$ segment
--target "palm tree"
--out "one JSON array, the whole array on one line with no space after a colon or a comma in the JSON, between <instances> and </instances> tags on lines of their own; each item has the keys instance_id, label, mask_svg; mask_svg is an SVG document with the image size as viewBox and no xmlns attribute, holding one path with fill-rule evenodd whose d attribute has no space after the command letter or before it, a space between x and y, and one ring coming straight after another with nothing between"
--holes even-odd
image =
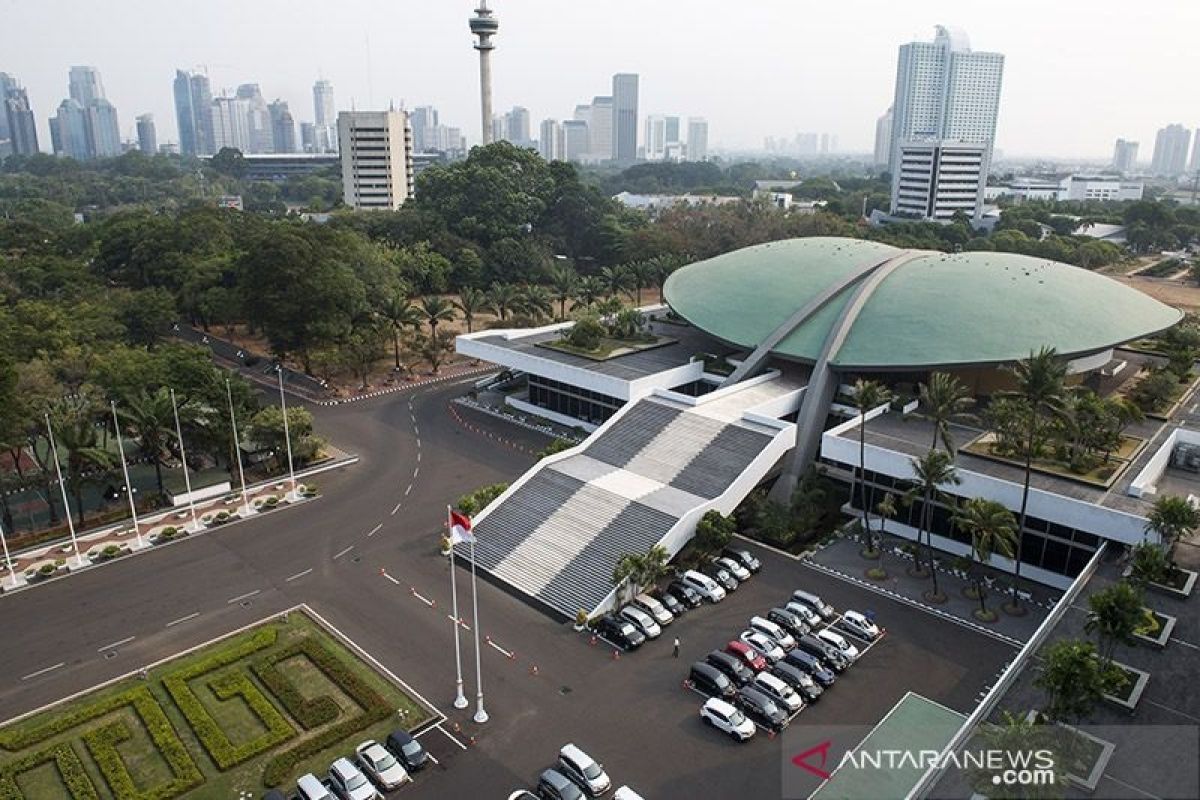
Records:
<instances>
[{"instance_id":1,"label":"palm tree","mask_svg":"<svg viewBox=\"0 0 1200 800\"><path fill-rule=\"evenodd\" d=\"M1012 557L1016 542L1016 522L1011 512L999 502L983 498L972 498L953 516L956 524L972 536L972 558L982 567L990 561L991 555L995 552L1007 557ZM975 578L976 591L980 602L979 618L987 620L995 616L986 609L986 594L984 590L982 572L978 572Z\"/></svg>"},{"instance_id":2,"label":"palm tree","mask_svg":"<svg viewBox=\"0 0 1200 800\"><path fill-rule=\"evenodd\" d=\"M475 316L486 309L488 301L486 294L478 289L467 287L461 290L456 306L462 313L468 334L473 333L473 323Z\"/></svg>"},{"instance_id":3,"label":"palm tree","mask_svg":"<svg viewBox=\"0 0 1200 800\"><path fill-rule=\"evenodd\" d=\"M567 303L575 298L579 285L579 277L574 268L566 264L558 264L550 271L550 287L554 300L559 303L559 320L565 320L565 308Z\"/></svg>"},{"instance_id":4,"label":"palm tree","mask_svg":"<svg viewBox=\"0 0 1200 800\"><path fill-rule=\"evenodd\" d=\"M909 494L910 500L920 497L923 502L920 513L917 541L919 547L922 534L926 534L927 563L933 583L932 593L927 599L940 602L943 597L938 589L936 569L934 568L930 527L933 517L933 502L942 495L940 486L957 484L962 481L957 475L952 457L948 453L938 450L930 450L924 457L909 459L914 476Z\"/></svg>"},{"instance_id":5,"label":"palm tree","mask_svg":"<svg viewBox=\"0 0 1200 800\"><path fill-rule=\"evenodd\" d=\"M501 321L506 321L509 314L517 304L518 298L518 291L516 287L510 284L502 284L494 281L488 292L488 305L497 315Z\"/></svg>"},{"instance_id":6,"label":"palm tree","mask_svg":"<svg viewBox=\"0 0 1200 800\"><path fill-rule=\"evenodd\" d=\"M880 545L878 549L879 564L872 569L876 571L873 575L868 569L868 577L883 578L887 576L883 566L883 557L884 549L882 545L882 537L886 521L895 517L897 511L895 495L888 491L875 507L875 511L880 520L879 525L879 533Z\"/></svg>"},{"instance_id":7,"label":"palm tree","mask_svg":"<svg viewBox=\"0 0 1200 800\"><path fill-rule=\"evenodd\" d=\"M641 307L641 298L642 288L650 284L654 274L652 266L647 261L634 261L625 267L631 286L636 307Z\"/></svg>"},{"instance_id":8,"label":"palm tree","mask_svg":"<svg viewBox=\"0 0 1200 800\"><path fill-rule=\"evenodd\" d=\"M167 387L162 387L152 393L143 389L140 394L126 397L118 408L118 417L137 440L143 457L150 459L155 467L157 489L160 496L165 494L161 460L167 445L175 436L173 408Z\"/></svg>"},{"instance_id":9,"label":"palm tree","mask_svg":"<svg viewBox=\"0 0 1200 800\"><path fill-rule=\"evenodd\" d=\"M424 317L429 327L431 338L437 338L437 326L444 321L453 321L455 317L455 305L450 301L440 296L424 296L420 302L419 311Z\"/></svg>"},{"instance_id":10,"label":"palm tree","mask_svg":"<svg viewBox=\"0 0 1200 800\"><path fill-rule=\"evenodd\" d=\"M378 310L379 315L389 326L394 350L395 366L398 371L401 367L400 342L402 331L407 328L415 330L421 326L424 320L421 313L405 296L402 292L397 290L385 300Z\"/></svg>"},{"instance_id":11,"label":"palm tree","mask_svg":"<svg viewBox=\"0 0 1200 800\"><path fill-rule=\"evenodd\" d=\"M618 589L628 581L629 597L633 597L636 582L642 573L645 557L639 554L624 554L618 561L613 571L612 582Z\"/></svg>"},{"instance_id":12,"label":"palm tree","mask_svg":"<svg viewBox=\"0 0 1200 800\"><path fill-rule=\"evenodd\" d=\"M934 430L931 449L936 449L940 440L947 450L952 454L957 450L950 431L950 422L955 421L964 421L974 418L968 412L975 402L966 386L953 375L943 372L932 372L929 377L929 383L919 383L919 402L925 414L934 424Z\"/></svg>"},{"instance_id":13,"label":"palm tree","mask_svg":"<svg viewBox=\"0 0 1200 800\"><path fill-rule=\"evenodd\" d=\"M1200 513L1183 497L1171 495L1163 495L1156 498L1145 525L1145 531L1158 533L1164 551L1170 556L1175 543L1195 529L1200 523Z\"/></svg>"},{"instance_id":14,"label":"palm tree","mask_svg":"<svg viewBox=\"0 0 1200 800\"><path fill-rule=\"evenodd\" d=\"M67 480L76 503L79 525L83 527L84 517L82 489L86 473L91 469L110 470L115 462L114 456L101 446L94 410L89 401L85 400L63 402L50 416L59 452L67 451Z\"/></svg>"},{"instance_id":15,"label":"palm tree","mask_svg":"<svg viewBox=\"0 0 1200 800\"><path fill-rule=\"evenodd\" d=\"M437 374L447 352L453 348L453 335L445 330L430 336L419 334L416 344L417 351L430 363L433 374Z\"/></svg>"},{"instance_id":16,"label":"palm tree","mask_svg":"<svg viewBox=\"0 0 1200 800\"><path fill-rule=\"evenodd\" d=\"M545 287L538 285L525 285L520 288L519 298L517 304L523 313L530 317L536 322L551 315L553 310L553 302L550 292Z\"/></svg>"},{"instance_id":17,"label":"palm tree","mask_svg":"<svg viewBox=\"0 0 1200 800\"><path fill-rule=\"evenodd\" d=\"M869 380L857 379L853 388L854 403L860 415L859 434L859 467L858 476L860 495L860 508L862 509L864 526L868 538L867 545L868 552L874 553L874 539L870 526L870 504L867 497L867 485L865 467L865 436L867 424L866 413L890 401L890 391L879 382Z\"/></svg>"},{"instance_id":18,"label":"palm tree","mask_svg":"<svg viewBox=\"0 0 1200 800\"><path fill-rule=\"evenodd\" d=\"M651 276L654 286L661 292L667 278L683 264L687 257L679 255L660 255L653 258L648 262L651 268Z\"/></svg>"},{"instance_id":19,"label":"palm tree","mask_svg":"<svg viewBox=\"0 0 1200 800\"><path fill-rule=\"evenodd\" d=\"M1025 417L1025 438L1023 442L1024 476L1021 505L1018 520L1018 534L1013 582L1011 589L1011 605L1006 609L1015 614L1025 613L1018 594L1023 539L1026 523L1033 459L1043 434L1061 410L1065 394L1066 365L1058 356L1054 348L1043 347L1007 370L1016 380L1017 390L1001 394L1020 403Z\"/></svg>"},{"instance_id":20,"label":"palm tree","mask_svg":"<svg viewBox=\"0 0 1200 800\"><path fill-rule=\"evenodd\" d=\"M605 288L606 294L610 297L617 296L622 291L628 288L631 282L631 277L627 268L623 266L602 267L600 278Z\"/></svg>"},{"instance_id":21,"label":"palm tree","mask_svg":"<svg viewBox=\"0 0 1200 800\"><path fill-rule=\"evenodd\" d=\"M597 300L605 294L605 283L600 277L594 276L589 276L582 279L579 283L577 290L577 298L585 307L589 308L595 304Z\"/></svg>"}]
</instances>

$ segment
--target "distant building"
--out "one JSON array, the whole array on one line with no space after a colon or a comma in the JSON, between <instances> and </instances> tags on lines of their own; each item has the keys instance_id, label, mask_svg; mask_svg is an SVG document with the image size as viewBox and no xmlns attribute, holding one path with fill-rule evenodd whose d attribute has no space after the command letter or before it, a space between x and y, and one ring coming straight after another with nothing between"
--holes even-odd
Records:
<instances>
[{"instance_id":1,"label":"distant building","mask_svg":"<svg viewBox=\"0 0 1200 800\"><path fill-rule=\"evenodd\" d=\"M206 75L177 70L173 86L175 108L179 134L179 147L181 154L188 156L212 155L215 151L213 147L213 135L211 115L212 96L210 82Z\"/></svg>"},{"instance_id":2,"label":"distant building","mask_svg":"<svg viewBox=\"0 0 1200 800\"><path fill-rule=\"evenodd\" d=\"M1171 178L1178 177L1186 171L1187 159L1191 136L1191 131L1180 124L1171 124L1159 130L1156 136L1151 166L1151 171L1154 175Z\"/></svg>"},{"instance_id":3,"label":"distant building","mask_svg":"<svg viewBox=\"0 0 1200 800\"><path fill-rule=\"evenodd\" d=\"M288 102L277 99L268 105L268 112L270 119L272 138L272 152L278 154L291 154L297 152L296 131L295 121L290 111Z\"/></svg>"},{"instance_id":4,"label":"distant building","mask_svg":"<svg viewBox=\"0 0 1200 800\"><path fill-rule=\"evenodd\" d=\"M14 79L6 87L4 79L9 77L0 73L0 98L3 102L0 111L0 118L4 118L4 127L0 134L0 159L10 154L31 155L39 152L35 119L30 106L26 90L17 86Z\"/></svg>"},{"instance_id":5,"label":"distant building","mask_svg":"<svg viewBox=\"0 0 1200 800\"><path fill-rule=\"evenodd\" d=\"M978 218L982 210L988 152L988 144L941 141L914 141L901 143L897 167L892 179L892 199L891 212L893 216L946 222L959 211L971 218Z\"/></svg>"},{"instance_id":6,"label":"distant building","mask_svg":"<svg viewBox=\"0 0 1200 800\"><path fill-rule=\"evenodd\" d=\"M136 126L138 141L138 149L143 153L147 155L154 155L158 150L155 122L152 114L142 114L136 118Z\"/></svg>"},{"instance_id":7,"label":"distant building","mask_svg":"<svg viewBox=\"0 0 1200 800\"><path fill-rule=\"evenodd\" d=\"M589 124L590 146L590 161L605 162L612 160L614 151L614 102L612 96L595 96L590 107Z\"/></svg>"},{"instance_id":8,"label":"distant building","mask_svg":"<svg viewBox=\"0 0 1200 800\"><path fill-rule=\"evenodd\" d=\"M301 148L303 152L310 153L318 152L317 147L317 136L315 124L310 122L300 122L300 129Z\"/></svg>"},{"instance_id":9,"label":"distant building","mask_svg":"<svg viewBox=\"0 0 1200 800\"><path fill-rule=\"evenodd\" d=\"M18 88L15 78L4 72L0 72L0 160L13 152L11 131L7 116L6 102L10 92Z\"/></svg>"},{"instance_id":10,"label":"distant building","mask_svg":"<svg viewBox=\"0 0 1200 800\"><path fill-rule=\"evenodd\" d=\"M666 156L667 140L666 117L662 115L648 115L645 120L644 148L644 158L649 161L663 161Z\"/></svg>"},{"instance_id":11,"label":"distant building","mask_svg":"<svg viewBox=\"0 0 1200 800\"><path fill-rule=\"evenodd\" d=\"M50 121L50 128L53 152L57 155L61 155L79 160L87 160L93 157L89 140L86 113L82 106L74 99L66 98L59 106L55 116Z\"/></svg>"},{"instance_id":12,"label":"distant building","mask_svg":"<svg viewBox=\"0 0 1200 800\"><path fill-rule=\"evenodd\" d=\"M306 176L335 167L340 163L340 156L336 154L292 152L288 153L256 154L244 155L242 162L245 170L244 178L249 181L283 182L293 178Z\"/></svg>"},{"instance_id":13,"label":"distant building","mask_svg":"<svg viewBox=\"0 0 1200 800\"><path fill-rule=\"evenodd\" d=\"M586 160L590 152L590 146L588 122L577 119L564 120L561 125L563 133L563 151L562 160L578 163Z\"/></svg>"},{"instance_id":14,"label":"distant building","mask_svg":"<svg viewBox=\"0 0 1200 800\"><path fill-rule=\"evenodd\" d=\"M686 160L691 161L706 161L708 156L708 124L706 119L701 117L689 117L688 121L686 149Z\"/></svg>"},{"instance_id":15,"label":"distant building","mask_svg":"<svg viewBox=\"0 0 1200 800\"><path fill-rule=\"evenodd\" d=\"M503 116L503 130L500 137L519 147L527 147L531 145L531 123L530 112L526 107L515 106Z\"/></svg>"},{"instance_id":16,"label":"distant building","mask_svg":"<svg viewBox=\"0 0 1200 800\"><path fill-rule=\"evenodd\" d=\"M538 146L540 155L547 161L564 160L564 153L565 149L563 127L556 119L546 119L540 124Z\"/></svg>"},{"instance_id":17,"label":"distant building","mask_svg":"<svg viewBox=\"0 0 1200 800\"><path fill-rule=\"evenodd\" d=\"M72 66L69 71L69 97L85 108L93 102L106 97L99 71L95 67L87 66Z\"/></svg>"},{"instance_id":18,"label":"distant building","mask_svg":"<svg viewBox=\"0 0 1200 800\"><path fill-rule=\"evenodd\" d=\"M889 161L892 133L893 108L889 107L887 111L877 119L875 131L874 156L874 165L878 168L886 168Z\"/></svg>"},{"instance_id":19,"label":"distant building","mask_svg":"<svg viewBox=\"0 0 1200 800\"><path fill-rule=\"evenodd\" d=\"M335 105L333 84L329 81L322 79L315 82L313 89L315 124L315 140L314 149L319 152L338 152L338 133L339 123Z\"/></svg>"},{"instance_id":20,"label":"distant building","mask_svg":"<svg viewBox=\"0 0 1200 800\"><path fill-rule=\"evenodd\" d=\"M665 116L665 138L668 149L672 145L678 145L682 143L680 117L678 116Z\"/></svg>"},{"instance_id":21,"label":"distant building","mask_svg":"<svg viewBox=\"0 0 1200 800\"><path fill-rule=\"evenodd\" d=\"M269 153L274 151L274 139L271 116L268 105L262 95L258 84L249 83L240 85L237 90L236 97L245 102L246 123L248 132L247 153Z\"/></svg>"},{"instance_id":22,"label":"distant building","mask_svg":"<svg viewBox=\"0 0 1200 800\"><path fill-rule=\"evenodd\" d=\"M1115 143L1112 164L1113 169L1121 173L1133 173L1137 167L1138 142L1118 138Z\"/></svg>"},{"instance_id":23,"label":"distant building","mask_svg":"<svg viewBox=\"0 0 1200 800\"><path fill-rule=\"evenodd\" d=\"M344 202L354 209L397 210L413 193L413 146L411 130L406 112L393 110L384 112L341 112L338 116L338 139L340 146Z\"/></svg>"},{"instance_id":24,"label":"distant building","mask_svg":"<svg viewBox=\"0 0 1200 800\"><path fill-rule=\"evenodd\" d=\"M695 206L736 204L742 202L742 198L731 196L693 194L669 195L637 194L624 191L615 195L611 198L627 207L653 213L679 205Z\"/></svg>"},{"instance_id":25,"label":"distant building","mask_svg":"<svg viewBox=\"0 0 1200 800\"><path fill-rule=\"evenodd\" d=\"M216 200L216 207L240 211L244 210L243 199L241 195L221 195Z\"/></svg>"},{"instance_id":26,"label":"distant building","mask_svg":"<svg viewBox=\"0 0 1200 800\"><path fill-rule=\"evenodd\" d=\"M1070 175L1061 182L1055 199L1062 201L1111 201L1142 200L1144 191L1144 184L1139 181L1127 181L1111 175Z\"/></svg>"},{"instance_id":27,"label":"distant building","mask_svg":"<svg viewBox=\"0 0 1200 800\"><path fill-rule=\"evenodd\" d=\"M1188 169L1188 173L1195 174L1200 173L1200 127L1195 132L1194 142L1192 150L1192 154Z\"/></svg>"},{"instance_id":28,"label":"distant building","mask_svg":"<svg viewBox=\"0 0 1200 800\"><path fill-rule=\"evenodd\" d=\"M638 74L618 73L612 77L612 158L619 164L632 164L637 157L638 145L638 106L639 78Z\"/></svg>"},{"instance_id":29,"label":"distant building","mask_svg":"<svg viewBox=\"0 0 1200 800\"><path fill-rule=\"evenodd\" d=\"M409 117L413 132L414 152L422 152L438 149L432 141L435 131L439 124L437 108L431 106L419 106L409 111Z\"/></svg>"},{"instance_id":30,"label":"distant building","mask_svg":"<svg viewBox=\"0 0 1200 800\"><path fill-rule=\"evenodd\" d=\"M237 149L243 153L251 152L249 121L249 104L245 99L234 97L218 97L213 99L210 109L211 129L212 127L214 154L225 148Z\"/></svg>"},{"instance_id":31,"label":"distant building","mask_svg":"<svg viewBox=\"0 0 1200 800\"><path fill-rule=\"evenodd\" d=\"M94 67L72 66L69 73L69 98L60 105L55 117L51 119L51 134L55 153L81 160L119 156L123 151L116 108L106 99L100 74Z\"/></svg>"}]
</instances>

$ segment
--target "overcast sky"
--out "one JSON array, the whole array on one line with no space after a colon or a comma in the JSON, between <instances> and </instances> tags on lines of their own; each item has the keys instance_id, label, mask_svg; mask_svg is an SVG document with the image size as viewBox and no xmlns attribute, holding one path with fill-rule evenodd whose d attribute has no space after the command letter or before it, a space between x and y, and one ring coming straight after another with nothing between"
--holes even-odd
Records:
<instances>
[{"instance_id":1,"label":"overcast sky","mask_svg":"<svg viewBox=\"0 0 1200 800\"><path fill-rule=\"evenodd\" d=\"M529 107L535 127L544 118L570 118L575 104L609 92L612 72L641 73L641 112L704 116L710 122L710 147L759 148L765 136L792 136L800 130L836 134L841 150L865 152L872 146L875 119L892 100L897 49L905 41L932 38L934 24L958 25L968 32L973 48L1007 55L996 147L1011 155L1107 157L1117 136L1140 140L1142 160L1149 160L1155 129L1169 122L1200 125L1200 94L1196 81L1200 37L1200 0L1009 0L1005 3L958 0L845 0L823 3L795 0L492 0L501 24L493 59L496 110L517 104ZM43 149L50 149L46 120L67 92L68 67L78 63L99 67L108 96L119 110L123 134L132 138L136 115L153 112L160 142L178 140L171 93L174 69L206 66L215 91L257 81L267 99L286 98L297 120L312 120L311 84L320 75L334 82L338 109L434 104L445 123L461 126L470 141L479 138L477 58L467 26L472 0L153 0L0 0L0 67L28 86Z\"/></svg>"}]
</instances>

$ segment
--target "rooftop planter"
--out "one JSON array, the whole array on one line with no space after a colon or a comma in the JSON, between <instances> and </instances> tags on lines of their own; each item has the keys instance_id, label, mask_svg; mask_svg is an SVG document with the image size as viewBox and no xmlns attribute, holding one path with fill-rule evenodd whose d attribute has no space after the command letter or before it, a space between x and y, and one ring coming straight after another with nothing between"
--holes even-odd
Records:
<instances>
[{"instance_id":1,"label":"rooftop planter","mask_svg":"<svg viewBox=\"0 0 1200 800\"><path fill-rule=\"evenodd\" d=\"M1149 681L1150 674L1119 662L1113 660L1110 665L1123 673L1126 679L1123 687L1114 694L1104 694L1103 699L1107 703L1132 714Z\"/></svg>"},{"instance_id":2,"label":"rooftop planter","mask_svg":"<svg viewBox=\"0 0 1200 800\"><path fill-rule=\"evenodd\" d=\"M1073 736L1078 750L1074 755L1073 762L1065 771L1067 779L1081 789L1088 793L1094 792L1115 750L1115 744L1061 722L1055 722L1056 726L1066 733ZM1048 719L1033 709L1026 713L1025 721L1036 721L1040 724L1050 724Z\"/></svg>"},{"instance_id":3,"label":"rooftop planter","mask_svg":"<svg viewBox=\"0 0 1200 800\"><path fill-rule=\"evenodd\" d=\"M1161 594L1182 599L1189 597L1194 590L1198 575L1197 572L1172 565L1164 582L1158 582L1150 580L1145 581L1144 585L1151 590ZM1132 567L1127 567L1122 573L1123 577L1129 577L1132 573Z\"/></svg>"},{"instance_id":4,"label":"rooftop planter","mask_svg":"<svg viewBox=\"0 0 1200 800\"><path fill-rule=\"evenodd\" d=\"M1072 470L1066 462L1044 458L1035 459L1032 464L1032 471L1104 489L1111 488L1145 444L1145 439L1123 435L1120 449L1091 470L1080 473ZM1021 460L992 452L998 436L993 431L981 435L960 449L972 455L1023 469L1024 465Z\"/></svg>"},{"instance_id":5,"label":"rooftop planter","mask_svg":"<svg viewBox=\"0 0 1200 800\"><path fill-rule=\"evenodd\" d=\"M1176 617L1159 612L1145 606L1146 621L1144 625L1135 630L1134 637L1157 649L1164 649L1177 623Z\"/></svg>"},{"instance_id":6,"label":"rooftop planter","mask_svg":"<svg viewBox=\"0 0 1200 800\"><path fill-rule=\"evenodd\" d=\"M596 348L587 349L573 345L564 339L537 343L536 346L586 358L595 361L603 361L629 354L654 349L676 343L677 339L649 334L644 338L632 339L602 338Z\"/></svg>"}]
</instances>

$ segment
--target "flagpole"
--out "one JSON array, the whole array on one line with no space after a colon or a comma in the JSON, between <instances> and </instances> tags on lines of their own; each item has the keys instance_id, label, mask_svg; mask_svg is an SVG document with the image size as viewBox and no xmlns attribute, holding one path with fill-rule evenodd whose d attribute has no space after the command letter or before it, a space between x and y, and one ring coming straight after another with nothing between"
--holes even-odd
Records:
<instances>
[{"instance_id":1,"label":"flagpole","mask_svg":"<svg viewBox=\"0 0 1200 800\"><path fill-rule=\"evenodd\" d=\"M123 447L123 441L120 430L120 425L114 401L110 401L122 467L126 490L128 497L132 520L136 537L137 545L139 549L143 546L133 493L134 489L131 482Z\"/></svg>"},{"instance_id":2,"label":"flagpole","mask_svg":"<svg viewBox=\"0 0 1200 800\"><path fill-rule=\"evenodd\" d=\"M452 610L454 629L454 636L456 671L456 697L453 704L455 708L462 709L467 707L469 703L464 693L461 659L459 614L457 600L454 545L452 533L453 529L453 522L450 514L451 508L447 504L447 530L450 543L450 572L452 592Z\"/></svg>"},{"instance_id":3,"label":"flagpole","mask_svg":"<svg viewBox=\"0 0 1200 800\"><path fill-rule=\"evenodd\" d=\"M0 545L3 549L3 555L5 563L10 572L12 583L12 588L16 588L20 583L17 577L15 570L14 562L10 558L4 531L3 524L0 522Z\"/></svg>"},{"instance_id":4,"label":"flagpole","mask_svg":"<svg viewBox=\"0 0 1200 800\"><path fill-rule=\"evenodd\" d=\"M45 416L52 459L53 459L60 489L71 539L75 554L76 565L81 566L83 562L80 553L72 516L64 481L62 476L58 453L48 412Z\"/></svg>"},{"instance_id":5,"label":"flagpole","mask_svg":"<svg viewBox=\"0 0 1200 800\"><path fill-rule=\"evenodd\" d=\"M182 468L194 532L200 530L196 515L195 505L186 460L186 454L182 436L180 420L174 391L173 388L169 390L173 408L174 418L180 452Z\"/></svg>"},{"instance_id":6,"label":"flagpole","mask_svg":"<svg viewBox=\"0 0 1200 800\"><path fill-rule=\"evenodd\" d=\"M237 460L244 506L244 513L249 518L251 511L245 479L236 423L236 419L233 405L230 381L226 377L225 382L226 386L231 418L231 424L233 439L235 456Z\"/></svg>"},{"instance_id":7,"label":"flagpole","mask_svg":"<svg viewBox=\"0 0 1200 800\"><path fill-rule=\"evenodd\" d=\"M290 437L289 426L283 380L283 365L281 361L277 368L278 374L279 388L282 414L288 465L291 488L291 495L290 499L294 501L296 498L296 481L294 472L292 451L290 443Z\"/></svg>"},{"instance_id":8,"label":"flagpole","mask_svg":"<svg viewBox=\"0 0 1200 800\"><path fill-rule=\"evenodd\" d=\"M481 724L485 723L489 720L489 716L484 707L484 696L482 687L481 668L481 656L479 636L479 628L475 556L475 538L473 530L470 541L471 574L474 634L477 687L477 709L473 717L474 722Z\"/></svg>"}]
</instances>

